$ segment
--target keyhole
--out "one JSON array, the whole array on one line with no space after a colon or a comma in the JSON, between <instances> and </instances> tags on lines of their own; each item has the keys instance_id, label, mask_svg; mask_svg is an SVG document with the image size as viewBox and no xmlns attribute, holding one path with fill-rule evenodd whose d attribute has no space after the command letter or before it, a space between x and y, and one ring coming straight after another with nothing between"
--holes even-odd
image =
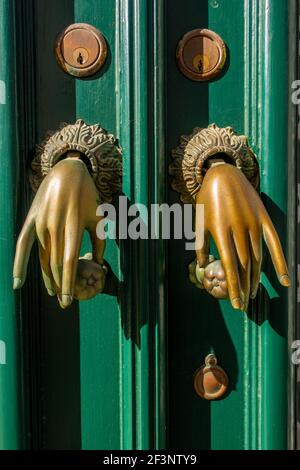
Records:
<instances>
[{"instance_id":1,"label":"keyhole","mask_svg":"<svg viewBox=\"0 0 300 470\"><path fill-rule=\"evenodd\" d=\"M81 65L83 64L84 60L84 59L80 51L77 59L77 62Z\"/></svg>"},{"instance_id":2,"label":"keyhole","mask_svg":"<svg viewBox=\"0 0 300 470\"><path fill-rule=\"evenodd\" d=\"M198 65L198 69L200 73L203 72L203 63L202 59L200 59Z\"/></svg>"}]
</instances>

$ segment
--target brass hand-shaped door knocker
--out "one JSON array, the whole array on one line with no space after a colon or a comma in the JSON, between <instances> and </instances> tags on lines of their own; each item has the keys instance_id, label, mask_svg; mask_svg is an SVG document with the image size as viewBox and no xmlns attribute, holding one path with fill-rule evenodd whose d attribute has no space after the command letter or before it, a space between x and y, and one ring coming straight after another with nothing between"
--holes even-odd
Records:
<instances>
[{"instance_id":1,"label":"brass hand-shaped door knocker","mask_svg":"<svg viewBox=\"0 0 300 470\"><path fill-rule=\"evenodd\" d=\"M121 189L122 170L121 151L116 143L115 138L98 125L86 125L83 120L79 120L73 125L64 125L57 131L53 133L37 148L37 152L31 166L32 170L29 177L31 185L36 194L17 242L13 273L13 289L21 288L25 281L28 261L33 242L37 239L43 279L49 295L57 295L61 306L65 308L71 304L74 298L82 300L91 298L103 291L107 269L104 263L105 240L97 238L96 227L101 218L96 215L97 206L101 203L111 202L113 194ZM89 232L93 252L79 258L84 230Z\"/></svg>"},{"instance_id":2,"label":"brass hand-shaped door knocker","mask_svg":"<svg viewBox=\"0 0 300 470\"><path fill-rule=\"evenodd\" d=\"M280 283L287 288L290 284L288 270L278 235L258 193L259 179L259 169L256 157L250 147L246 136L238 135L230 127L220 128L213 124L204 129L196 128L191 135L182 137L180 144L172 153L173 158L170 167L170 172L173 177L172 186L174 190L180 193L182 202L194 204L196 209L196 228L200 205L204 207L203 243L197 243L202 235L196 232L196 260L189 267L190 280L200 288L205 289L213 296L220 299L229 297L233 308L247 310L249 299L256 296L260 280L262 256L262 235L267 245ZM211 235L215 243L221 260L216 260L209 253Z\"/></svg>"}]
</instances>

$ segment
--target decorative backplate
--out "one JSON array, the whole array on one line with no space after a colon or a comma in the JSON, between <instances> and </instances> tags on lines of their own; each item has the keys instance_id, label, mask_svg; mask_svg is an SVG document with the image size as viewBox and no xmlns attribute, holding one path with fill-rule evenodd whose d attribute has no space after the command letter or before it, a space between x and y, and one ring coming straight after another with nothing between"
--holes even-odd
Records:
<instances>
[{"instance_id":1,"label":"decorative backplate","mask_svg":"<svg viewBox=\"0 0 300 470\"><path fill-rule=\"evenodd\" d=\"M257 159L253 151L249 146L247 137L243 135L237 135L235 131L230 127L220 128L215 124L211 124L206 128L195 128L191 135L181 137L179 146L172 151L172 161L169 167L169 172L173 176L172 187L174 190L180 193L182 202L187 203L194 202L194 197L199 192L204 177L205 169L205 161L212 156L220 154L225 154L229 162L234 165L242 171L254 187L257 188L259 183L259 171Z\"/></svg>"},{"instance_id":2,"label":"decorative backplate","mask_svg":"<svg viewBox=\"0 0 300 470\"><path fill-rule=\"evenodd\" d=\"M31 171L29 175L30 182L33 190L37 191L42 181L45 177L58 161L62 160L68 151L77 151L86 156L90 163L90 171L99 194L101 203L107 202L111 202L113 193L120 191L122 183L122 165L121 150L117 144L114 136L110 134L99 125L87 125L82 119L78 119L74 125L62 124L59 130L49 134L44 142L37 147L36 155L31 164Z\"/></svg>"}]
</instances>

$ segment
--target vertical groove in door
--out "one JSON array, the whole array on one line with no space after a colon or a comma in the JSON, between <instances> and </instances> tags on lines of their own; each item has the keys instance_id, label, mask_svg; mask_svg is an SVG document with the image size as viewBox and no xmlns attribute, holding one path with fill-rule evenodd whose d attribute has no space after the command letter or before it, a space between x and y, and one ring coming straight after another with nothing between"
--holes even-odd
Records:
<instances>
[{"instance_id":1,"label":"vertical groove in door","mask_svg":"<svg viewBox=\"0 0 300 470\"><path fill-rule=\"evenodd\" d=\"M0 46L1 60L0 85L1 89L0 100L0 152L1 156L0 177L0 193L1 213L0 236L0 260L2 268L0 274L1 293L0 298L0 337L2 349L2 357L0 367L0 448L4 450L19 449L23 447L21 410L19 344L19 320L15 297L12 287L12 267L14 248L16 209L15 193L18 174L16 160L18 153L17 128L17 100L15 83L16 71L15 49L16 45L16 37L14 17L15 2L10 0L3 0L0 4Z\"/></svg>"},{"instance_id":2,"label":"vertical groove in door","mask_svg":"<svg viewBox=\"0 0 300 470\"><path fill-rule=\"evenodd\" d=\"M155 330L155 414L156 418L155 427L155 449L165 449L167 445L167 411L168 407L167 368L167 302L166 241L159 239L151 242L151 259L156 261L152 264L153 291L155 294L152 298L152 311L156 321ZM153 5L153 47L153 119L153 160L151 192L150 202L156 204L166 203L167 197L167 187L168 181L166 163L168 158L165 143L166 137L165 114L166 110L165 101L166 92L165 75L165 59L166 55L165 40L165 3L158 0L154 0Z\"/></svg>"},{"instance_id":3,"label":"vertical groove in door","mask_svg":"<svg viewBox=\"0 0 300 470\"><path fill-rule=\"evenodd\" d=\"M124 449L145 449L151 447L150 426L150 410L149 406L151 373L149 359L149 347L150 335L148 289L149 259L146 240L134 240L129 239L123 245L124 273L123 310L124 324L128 326L123 342L124 373L130 375L125 378L123 373L123 395L124 424L130 425L123 429ZM120 139L123 149L123 171L124 175L123 190L128 200L128 205L141 203L148 205L148 180L147 161L148 157L147 136L147 114L148 108L147 83L146 23L147 19L146 3L129 2L125 0L120 2L120 51L119 55L120 61L119 69L121 73L120 92ZM123 78L122 71L126 71Z\"/></svg>"},{"instance_id":4,"label":"vertical groove in door","mask_svg":"<svg viewBox=\"0 0 300 470\"><path fill-rule=\"evenodd\" d=\"M1 83L4 84L4 93L0 107L0 111L5 113L1 123L2 141L6 147L0 153L7 156L7 163L1 166L1 170L6 172L5 181L1 182L1 187L6 191L1 208L5 208L5 231L12 230L11 236L1 235L5 253L10 259L6 263L2 258L1 263L4 267L5 279L1 281L1 286L8 291L1 294L1 299L16 299L16 303L10 307L6 306L5 313L1 311L2 319L9 313L11 336L14 328L16 336L7 340L7 349L9 353L4 371L4 375L11 371L15 360L17 382L14 384L5 407L7 411L17 413L19 423L14 423L14 433L17 433L19 445L26 448L37 447L41 437L40 421L41 411L37 398L40 394L39 344L35 336L40 326L36 313L37 311L39 286L35 281L36 275L36 253L34 249L27 270L27 280L22 290L15 295L12 290L12 269L16 237L21 228L31 201L32 195L27 178L27 174L31 153L34 147L36 134L35 117L35 97L34 10L32 0L21 0L17 2L5 2L1 4L3 24L1 24L1 32L4 36L1 42L5 49L1 54L5 77L0 76ZM5 422L1 426L7 439L11 439L10 424ZM15 393L18 398L18 402L11 398ZM11 204L11 213L7 212ZM14 350L17 355L13 358ZM8 131L7 136L3 135ZM6 388L1 386L1 390Z\"/></svg>"},{"instance_id":5,"label":"vertical groove in door","mask_svg":"<svg viewBox=\"0 0 300 470\"><path fill-rule=\"evenodd\" d=\"M262 55L264 60L263 75L261 79L263 88L262 111L262 140L261 153L262 157L261 174L261 190L264 202L281 239L283 247L286 254L288 225L287 212L287 182L288 166L286 157L288 153L288 110L290 99L288 77L288 2L284 0L264 0L261 11L264 16L263 47ZM288 353L287 342L287 291L279 285L271 260L266 249L264 259L261 298L260 308L265 312L261 327L262 343L261 368L263 380L261 397L262 401L262 413L261 417L262 433L261 449L287 449L287 368ZM283 67L282 60L286 56L286 63Z\"/></svg>"},{"instance_id":6,"label":"vertical groove in door","mask_svg":"<svg viewBox=\"0 0 300 470\"><path fill-rule=\"evenodd\" d=\"M260 162L261 159L262 125L261 119L260 104L262 101L262 87L260 78L262 74L262 24L263 18L261 13L259 0L252 1L244 0L244 33L245 37L244 41L245 45L244 62L244 134L250 137L250 142ZM249 321L249 317L245 316L244 321L244 412L244 449L256 449L261 448L261 388L261 339L259 323L259 317L261 313L256 301L253 301L250 308L252 309L251 316L254 321Z\"/></svg>"},{"instance_id":7,"label":"vertical groove in door","mask_svg":"<svg viewBox=\"0 0 300 470\"><path fill-rule=\"evenodd\" d=\"M289 222L288 239L288 263L291 279L297 280L297 175L297 146L298 142L297 115L298 111L296 106L291 99L289 104L288 139L289 148L288 155L288 218ZM288 382L289 386L288 395L288 448L291 450L297 449L297 423L296 402L297 398L296 391L297 380L296 373L297 369L290 359L293 349L291 349L292 343L297 339L297 282L294 282L288 293L288 301L289 305L288 312L288 345L289 349L288 360ZM289 83L291 84L298 79L299 43L298 37L299 25L299 4L298 0L292 0L289 5ZM292 94L292 87L290 91Z\"/></svg>"},{"instance_id":8,"label":"vertical groove in door","mask_svg":"<svg viewBox=\"0 0 300 470\"><path fill-rule=\"evenodd\" d=\"M118 291L120 284L119 248L115 239L107 239L104 257L111 267L110 278L112 282L113 292L99 295L86 302L79 302L80 320L80 383L82 448L87 450L108 449L120 449L122 436L120 432L121 421L120 416L120 396L121 392L120 375L121 358L119 344L121 323ZM108 48L108 54L104 67L94 76L83 79L75 79L76 111L76 117L84 120L89 124L99 124L110 133L116 135L117 126L116 99L115 47L116 43L116 2L109 0L74 0L74 16L75 22L83 22L92 25L102 32L106 40ZM87 236L82 243L82 253L90 251L90 244Z\"/></svg>"},{"instance_id":9,"label":"vertical groove in door","mask_svg":"<svg viewBox=\"0 0 300 470\"><path fill-rule=\"evenodd\" d=\"M145 449L153 447L150 424L152 418L151 407L152 403L151 384L153 378L151 350L152 334L150 321L149 290L149 271L150 267L149 246L147 240L137 240L134 244L136 248L134 259L135 271L134 276L136 284L135 295L135 319L136 337L135 348L136 412L136 449ZM148 13L147 2L143 0L133 0L133 80L134 85L133 92L133 111L134 123L133 127L134 151L132 156L134 160L133 171L133 190L134 194L132 202L137 205L142 204L148 207L149 199L149 179L148 162L150 158L148 134L148 108L149 104L148 97L149 84L148 79L148 29L147 25ZM143 220L146 214L141 211L140 214Z\"/></svg>"},{"instance_id":10,"label":"vertical groove in door","mask_svg":"<svg viewBox=\"0 0 300 470\"><path fill-rule=\"evenodd\" d=\"M18 210L17 233L20 232L30 206L33 196L27 176L31 158L36 144L37 133L36 118L36 53L35 47L36 41L36 30L34 2L23 0L16 4L15 14L18 34L16 47L18 60L18 98L19 118L20 160L19 168L20 176L18 183ZM30 258L26 283L19 293L20 299L19 307L22 326L22 349L21 356L23 364L23 384L24 406L26 413L26 438L28 438L27 446L34 449L43 448L43 414L44 398L41 375L41 319L39 313L40 285L37 281L40 276L38 268L38 259L37 250L34 245Z\"/></svg>"},{"instance_id":11,"label":"vertical groove in door","mask_svg":"<svg viewBox=\"0 0 300 470\"><path fill-rule=\"evenodd\" d=\"M117 90L118 134L123 151L123 192L129 204L136 204L141 216L150 234L146 211L137 205L142 204L150 209L149 202L162 202L164 198L165 173L164 166L165 161L163 135L163 70L157 71L158 62L162 63L163 51L157 49L163 45L157 43L163 34L163 30L158 33L158 21L162 22L162 6L158 7L159 1L149 6L146 1L137 1L119 0L117 16L118 37L117 54ZM124 330L122 341L122 401L123 449L148 449L165 445L165 344L164 317L165 313L164 296L164 262L165 252L162 244L158 241L154 243L146 239L134 240L121 240L121 253L123 276L122 311Z\"/></svg>"},{"instance_id":12,"label":"vertical groove in door","mask_svg":"<svg viewBox=\"0 0 300 470\"><path fill-rule=\"evenodd\" d=\"M123 289L121 296L122 322L124 331L121 331L121 362L120 366L121 384L121 421L122 449L126 450L135 448L135 413L134 390L134 347L132 323L134 300L133 281L132 244L130 239L120 239L120 248ZM133 120L131 91L132 87L131 66L131 26L129 19L131 20L131 9L127 0L118 0L117 5L116 27L117 31L116 48L116 84L117 134L121 144L123 155L123 194L130 202L132 198L132 186L131 182L132 164L132 143L130 122Z\"/></svg>"}]
</instances>

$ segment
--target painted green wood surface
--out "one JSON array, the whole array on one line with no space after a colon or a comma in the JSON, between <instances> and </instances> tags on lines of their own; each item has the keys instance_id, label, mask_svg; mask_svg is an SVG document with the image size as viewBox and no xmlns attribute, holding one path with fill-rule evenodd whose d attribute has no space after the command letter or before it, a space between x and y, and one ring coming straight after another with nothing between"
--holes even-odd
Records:
<instances>
[{"instance_id":1,"label":"painted green wood surface","mask_svg":"<svg viewBox=\"0 0 300 470\"><path fill-rule=\"evenodd\" d=\"M22 291L20 306L26 319L24 372L26 372L24 400L28 415L27 430L29 447L52 449L120 449L164 447L166 432L166 364L164 271L165 267L163 243L159 241L152 244L122 242L119 249L117 242L108 241L106 257L119 281L118 298L104 294L87 303L75 304L65 312L60 309L56 300L47 296L42 283L35 256L31 257L29 269L32 273ZM164 158L163 114L164 106L163 67L164 52L161 48L163 33L163 6L160 2L118 1L56 0L50 3L45 0L22 0L13 13L22 31L22 36L13 53L26 65L16 84L22 97L20 111L20 132L23 144L24 163L20 164L20 184L29 190L23 168L36 142L40 142L49 130L57 129L61 122L74 122L78 116L91 124L98 122L121 140L124 151L124 193L131 202L164 201L166 162ZM108 61L102 73L90 79L78 80L59 71L53 53L53 45L57 34L65 26L76 21L93 24L103 32L109 45ZM30 198L19 198L22 206L20 225L29 207ZM89 242L85 240L83 251L89 250ZM159 295L150 295L149 285L153 291L159 291ZM149 262L159 255L156 266Z\"/></svg>"},{"instance_id":2,"label":"painted green wood surface","mask_svg":"<svg viewBox=\"0 0 300 470\"><path fill-rule=\"evenodd\" d=\"M0 262L2 267L0 271L0 340L5 346L5 356L1 358L4 363L0 364L0 449L20 449L23 445L24 440L22 434L21 391L19 362L19 319L16 300L11 287L11 274L14 245L16 210L16 202L15 193L18 174L16 170L16 164L18 152L18 143L15 132L17 121L16 115L17 107L17 100L14 79L16 73L14 56L15 52L15 45L14 2L6 0L0 0L0 52L2 64L0 70L0 153L1 157L0 174Z\"/></svg>"},{"instance_id":3,"label":"painted green wood surface","mask_svg":"<svg viewBox=\"0 0 300 470\"><path fill-rule=\"evenodd\" d=\"M113 241L108 241L106 257L120 282L119 299L103 295L91 302L80 304L82 439L83 448L107 448L146 449L164 446L165 438L166 391L165 384L164 295L163 284L164 254L161 242L150 244L145 241L120 241L119 246ZM139 203L148 205L150 199L160 202L164 199L165 165L163 161L162 111L164 91L162 81L163 68L157 71L156 65L162 63L163 51L158 42L164 30L158 31L158 24L162 25L163 7L159 2L134 1L128 0L94 2L79 0L75 3L75 20L93 24L103 32L110 46L109 63L107 69L99 80L76 81L76 114L90 122L99 122L118 137L123 151L123 195L127 197L128 204ZM155 253L161 253L161 259L155 266L151 263ZM150 285L155 293L153 300ZM122 256L119 262L119 248Z\"/></svg>"},{"instance_id":4,"label":"painted green wood surface","mask_svg":"<svg viewBox=\"0 0 300 470\"><path fill-rule=\"evenodd\" d=\"M118 134L123 150L123 191L129 204L138 203L148 204L152 202L162 203L165 199L165 186L166 164L164 146L164 40L164 8L162 2L119 0L118 5L118 48L116 52L117 87L117 110ZM121 241L121 259L124 283L121 298L124 326L122 343L123 363L123 435L123 449L138 449L161 448L165 447L166 431L166 396L165 285L165 253L163 241L128 241Z\"/></svg>"},{"instance_id":5,"label":"painted green wood surface","mask_svg":"<svg viewBox=\"0 0 300 470\"><path fill-rule=\"evenodd\" d=\"M193 255L183 252L181 242L171 242L169 270L171 284L179 283L178 291L169 291L170 311L174 322L170 327L171 366L170 391L172 388L170 430L172 447L183 448L242 449L285 449L287 445L287 382L288 354L286 337L287 333L287 307L284 289L280 288L268 256L265 251L263 285L258 300L254 303L248 315L233 310L226 301L217 302L190 286L186 274L186 268ZM288 64L287 60L288 40L288 3L284 1L247 1L232 0L228 1L193 1L188 4L183 17L173 12L181 9L181 2L169 2L168 44L169 48L168 96L169 108L169 148L175 147L179 135L190 132L194 126L204 126L215 121L220 126L231 126L239 132L248 135L261 163L261 192L284 245L286 236L287 156L287 114L289 102ZM187 31L197 27L208 27L221 35L228 46L229 56L227 69L223 77L207 85L188 82L176 69L172 56L178 38ZM209 404L195 396L192 384L193 373L203 362L204 357L211 349L215 352L221 365L229 376L230 392L224 399Z\"/></svg>"},{"instance_id":6,"label":"painted green wood surface","mask_svg":"<svg viewBox=\"0 0 300 470\"><path fill-rule=\"evenodd\" d=\"M82 302L79 307L80 323L80 371L81 393L81 421L82 449L117 449L121 447L120 417L120 383L119 378L121 366L120 336L121 332L121 318L117 298L106 295L101 295L89 302ZM92 24L104 34L108 42L110 50L109 67L100 79L90 80L77 80L75 84L76 102L76 116L83 119L89 123L99 123L106 129L115 134L116 126L115 68L114 70L116 20L115 3L108 0L102 1L76 0L74 6L75 22L83 22ZM114 241L108 241L105 256L115 274L119 277L118 247Z\"/></svg>"}]
</instances>

